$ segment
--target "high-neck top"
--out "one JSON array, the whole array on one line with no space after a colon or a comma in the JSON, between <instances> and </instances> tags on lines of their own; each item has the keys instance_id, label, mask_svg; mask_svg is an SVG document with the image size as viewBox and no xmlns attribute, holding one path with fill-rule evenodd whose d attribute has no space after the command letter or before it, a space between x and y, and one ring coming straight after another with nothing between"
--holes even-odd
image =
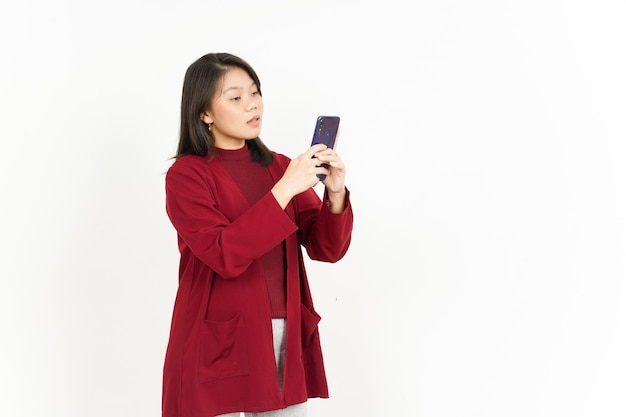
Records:
<instances>
[{"instance_id":1,"label":"high-neck top","mask_svg":"<svg viewBox=\"0 0 626 417\"><path fill-rule=\"evenodd\" d=\"M268 167L253 161L249 150L245 144L242 148L234 150L216 149L214 157L226 170L235 181L251 206L257 202L270 191L275 184ZM285 251L283 242L265 254L261 259L266 280L273 318L286 318L286 284Z\"/></svg>"}]
</instances>

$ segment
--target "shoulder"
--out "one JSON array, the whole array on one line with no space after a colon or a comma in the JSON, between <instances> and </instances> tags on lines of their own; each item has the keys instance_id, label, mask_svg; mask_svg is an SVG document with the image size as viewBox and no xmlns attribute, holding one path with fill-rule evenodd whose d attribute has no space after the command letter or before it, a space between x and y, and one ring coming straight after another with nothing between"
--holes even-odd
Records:
<instances>
[{"instance_id":1,"label":"shoulder","mask_svg":"<svg viewBox=\"0 0 626 417\"><path fill-rule=\"evenodd\" d=\"M210 158L193 155L186 155L177 158L168 169L167 173L185 172L196 171L204 171L209 170L212 164Z\"/></svg>"},{"instance_id":2,"label":"shoulder","mask_svg":"<svg viewBox=\"0 0 626 417\"><path fill-rule=\"evenodd\" d=\"M170 168L171 169L177 169L194 166L199 166L206 165L210 162L210 158L206 157L203 157L195 155L185 155L179 157L175 159Z\"/></svg>"},{"instance_id":3,"label":"shoulder","mask_svg":"<svg viewBox=\"0 0 626 417\"><path fill-rule=\"evenodd\" d=\"M285 155L280 153L274 152L275 157L273 163L274 164L276 164L280 166L284 169L288 166L291 160L290 158Z\"/></svg>"},{"instance_id":4,"label":"shoulder","mask_svg":"<svg viewBox=\"0 0 626 417\"><path fill-rule=\"evenodd\" d=\"M188 187L194 184L203 187L211 186L216 181L214 177L219 176L216 172L215 168L216 164L211 158L193 155L185 155L176 159L169 168L166 173L165 179L167 187L176 188L181 186Z\"/></svg>"}]
</instances>

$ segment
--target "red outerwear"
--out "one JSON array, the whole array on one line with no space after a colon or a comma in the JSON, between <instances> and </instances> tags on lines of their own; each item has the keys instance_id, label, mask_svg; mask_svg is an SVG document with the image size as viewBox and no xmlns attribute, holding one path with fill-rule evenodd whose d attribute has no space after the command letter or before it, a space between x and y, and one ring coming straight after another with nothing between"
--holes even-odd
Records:
<instances>
[{"instance_id":1,"label":"red outerwear","mask_svg":"<svg viewBox=\"0 0 626 417\"><path fill-rule=\"evenodd\" d=\"M297 195L283 211L270 192L251 207L235 183L218 161L196 156L183 156L169 168L166 178L166 210L177 232L180 255L179 286L174 306L169 340L164 364L162 417L209 417L232 412L262 412L303 402L309 397L328 397L328 392L317 325L320 319L314 309L303 260L301 245L312 260L335 262L344 256L350 244L353 216L347 192L345 211L334 215L312 189ZM286 241L287 299L286 344L283 391L281 396L273 349L270 306L260 257L282 241ZM290 160L286 156L278 154L269 169L275 182L280 179Z\"/></svg>"}]
</instances>

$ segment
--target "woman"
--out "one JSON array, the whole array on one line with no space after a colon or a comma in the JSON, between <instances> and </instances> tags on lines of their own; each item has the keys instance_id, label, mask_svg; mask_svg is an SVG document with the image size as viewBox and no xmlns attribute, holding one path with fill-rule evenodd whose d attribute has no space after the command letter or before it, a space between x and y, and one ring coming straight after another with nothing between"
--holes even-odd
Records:
<instances>
[{"instance_id":1,"label":"woman","mask_svg":"<svg viewBox=\"0 0 626 417\"><path fill-rule=\"evenodd\" d=\"M337 152L322 145L315 145L293 160L269 150L259 138L264 111L259 80L253 68L242 59L227 53L206 54L192 64L186 72L182 94L180 136L176 158L166 175L166 209L177 232L180 255L179 283L164 366L163 417L208 417L224 415L305 416L307 397L328 397L328 393L317 325L320 319L313 307L301 249L305 248L310 259L334 263L344 256L350 244L353 216L348 193L345 187L345 167ZM316 174L325 174L323 202L312 188L319 180Z\"/></svg>"}]
</instances>

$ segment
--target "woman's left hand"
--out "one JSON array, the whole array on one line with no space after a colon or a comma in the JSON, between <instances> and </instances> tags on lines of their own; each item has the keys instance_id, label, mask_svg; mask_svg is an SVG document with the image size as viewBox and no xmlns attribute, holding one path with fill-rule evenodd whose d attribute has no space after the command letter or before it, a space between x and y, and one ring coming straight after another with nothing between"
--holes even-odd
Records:
<instances>
[{"instance_id":1,"label":"woman's left hand","mask_svg":"<svg viewBox=\"0 0 626 417\"><path fill-rule=\"evenodd\" d=\"M321 163L325 163L329 165L329 169L325 169L326 178L321 182L325 185L327 194L331 204L331 211L336 212L342 212L345 206L345 177L346 171L345 166L341 158L334 149L328 148L315 154L315 156Z\"/></svg>"},{"instance_id":2,"label":"woman's left hand","mask_svg":"<svg viewBox=\"0 0 626 417\"><path fill-rule=\"evenodd\" d=\"M326 187L328 192L343 192L345 185L345 166L342 160L335 150L328 148L315 154L315 157L322 163L329 164L328 172L323 172L326 174L326 178L322 182Z\"/></svg>"}]
</instances>

